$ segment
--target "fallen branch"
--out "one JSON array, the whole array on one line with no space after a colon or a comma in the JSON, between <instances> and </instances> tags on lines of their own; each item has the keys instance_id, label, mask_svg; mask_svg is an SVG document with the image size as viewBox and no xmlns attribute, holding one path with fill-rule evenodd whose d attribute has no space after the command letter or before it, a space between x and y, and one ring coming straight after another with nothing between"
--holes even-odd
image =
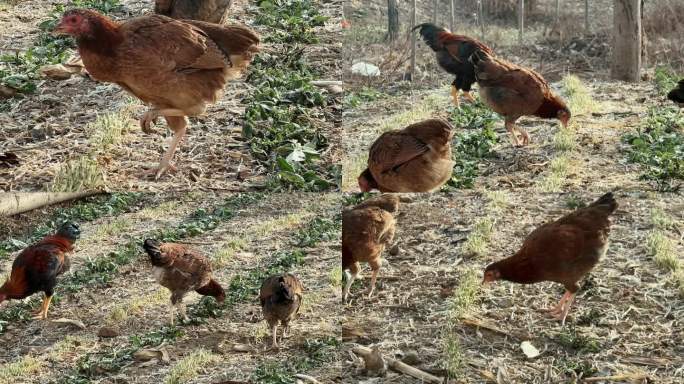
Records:
<instances>
[{"instance_id":1,"label":"fallen branch","mask_svg":"<svg viewBox=\"0 0 684 384\"><path fill-rule=\"evenodd\" d=\"M444 382L444 379L438 377L418 369L395 359L388 357L384 357L388 364L389 368L399 372L421 380L426 383L431 383L440 384ZM355 353L362 356L370 355L373 351L369 348L361 346L356 346L351 350Z\"/></svg>"},{"instance_id":2,"label":"fallen branch","mask_svg":"<svg viewBox=\"0 0 684 384\"><path fill-rule=\"evenodd\" d=\"M465 317L460 320L462 324L478 328L486 329L493 332L511 337L522 341L529 340L533 338L530 334L522 332L517 332L513 333L511 332L505 331L490 324L484 322L475 318Z\"/></svg>"},{"instance_id":3,"label":"fallen branch","mask_svg":"<svg viewBox=\"0 0 684 384\"><path fill-rule=\"evenodd\" d=\"M29 211L46 206L63 202L82 198L98 194L107 193L103 190L87 190L89 191L69 192L47 192L25 193L21 192L5 193L0 194L0 217L10 216Z\"/></svg>"},{"instance_id":4,"label":"fallen branch","mask_svg":"<svg viewBox=\"0 0 684 384\"><path fill-rule=\"evenodd\" d=\"M295 377L312 383L315 384L321 384L318 380L311 376L303 374L295 374Z\"/></svg>"},{"instance_id":5,"label":"fallen branch","mask_svg":"<svg viewBox=\"0 0 684 384\"><path fill-rule=\"evenodd\" d=\"M583 382L588 382L609 381L614 381L637 380L644 380L648 378L648 374L639 373L634 374L630 374L618 375L598 377L591 377L583 379Z\"/></svg>"},{"instance_id":6,"label":"fallen branch","mask_svg":"<svg viewBox=\"0 0 684 384\"><path fill-rule=\"evenodd\" d=\"M309 82L311 83L309 84L316 86L320 86L322 87L334 85L337 86L343 86L343 81L329 80L314 80Z\"/></svg>"}]
</instances>

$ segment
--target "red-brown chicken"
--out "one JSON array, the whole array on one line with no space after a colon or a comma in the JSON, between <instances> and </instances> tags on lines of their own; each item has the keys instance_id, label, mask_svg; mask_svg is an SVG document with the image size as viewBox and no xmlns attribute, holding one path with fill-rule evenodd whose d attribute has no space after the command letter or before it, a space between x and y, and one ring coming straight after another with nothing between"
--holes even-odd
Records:
<instances>
[{"instance_id":1,"label":"red-brown chicken","mask_svg":"<svg viewBox=\"0 0 684 384\"><path fill-rule=\"evenodd\" d=\"M199 20L213 23L222 24L226 19L232 0L155 0L155 13L171 17L177 19L188 19Z\"/></svg>"},{"instance_id":2,"label":"red-brown chicken","mask_svg":"<svg viewBox=\"0 0 684 384\"><path fill-rule=\"evenodd\" d=\"M211 262L198 251L181 244L171 243L162 243L153 239L145 239L143 247L150 258L154 275L158 283L171 291L171 319L169 323L173 324L175 319L175 308L177 307L184 321L188 320L183 298L187 293L193 290L202 295L214 297L221 304L225 298L225 291L217 281L212 278Z\"/></svg>"},{"instance_id":3,"label":"red-brown chicken","mask_svg":"<svg viewBox=\"0 0 684 384\"><path fill-rule=\"evenodd\" d=\"M387 194L364 202L350 210L344 211L342 215L343 220L342 239L342 268L346 276L346 282L342 292L343 302L346 302L352 284L360 270L359 262L368 262L372 272L368 298L372 296L376 283L377 275L382 263L382 251L393 242L395 232L396 222L392 214L398 210L398 199L395 195Z\"/></svg>"},{"instance_id":4,"label":"red-brown chicken","mask_svg":"<svg viewBox=\"0 0 684 384\"><path fill-rule=\"evenodd\" d=\"M40 310L36 315L35 319L46 319L57 282L57 277L70 269L70 261L67 254L73 251L73 244L80 236L80 228L78 224L72 223L66 223L60 227L56 234L48 236L37 243L23 250L13 262L10 278L0 289L0 302L9 299L23 299L35 293L42 291L45 295Z\"/></svg>"},{"instance_id":5,"label":"red-brown chicken","mask_svg":"<svg viewBox=\"0 0 684 384\"><path fill-rule=\"evenodd\" d=\"M450 179L453 169L454 163L452 159L451 142L454 132L453 127L446 121L439 119L429 119L409 126L403 129L383 133L372 145L369 151L368 168L364 170L358 178L358 183L361 191L367 192L377 188L382 192L428 192L439 188Z\"/></svg>"},{"instance_id":6,"label":"red-brown chicken","mask_svg":"<svg viewBox=\"0 0 684 384\"><path fill-rule=\"evenodd\" d=\"M67 34L76 38L79 53L87 70L92 77L100 81L116 83L151 107L140 120L141 127L145 133L152 133L150 126L159 117L164 117L175 135L156 172L156 179L170 169L176 168L170 163L178 144L186 132L187 116L197 116L204 112L208 104L216 101L222 94L223 88L227 81L237 77L248 65L257 49L259 38L251 29L241 25L221 26L200 21L186 20L177 20L161 15L149 15L137 17L122 23L115 22L91 10L75 9L66 12L55 30L56 33Z\"/></svg>"},{"instance_id":7,"label":"red-brown chicken","mask_svg":"<svg viewBox=\"0 0 684 384\"><path fill-rule=\"evenodd\" d=\"M483 102L496 112L504 116L506 129L510 132L514 145L525 145L529 143L529 134L523 129L517 126L516 122L520 117L531 115L548 119L558 119L566 127L572 114L566 104L560 97L551 91L547 82L541 75L531 69L525 68L480 52L475 52L470 59L475 66L475 72L480 89L480 95ZM518 139L517 132L522 136L522 140Z\"/></svg>"},{"instance_id":8,"label":"red-brown chicken","mask_svg":"<svg viewBox=\"0 0 684 384\"><path fill-rule=\"evenodd\" d=\"M287 273L272 276L264 280L260 289L260 302L264 316L272 332L272 346L278 348L277 335L277 328L279 323L283 325L282 335L282 339L286 338L289 328L289 323L298 315L302 301L304 288L297 276Z\"/></svg>"},{"instance_id":9,"label":"red-brown chicken","mask_svg":"<svg viewBox=\"0 0 684 384\"><path fill-rule=\"evenodd\" d=\"M579 287L577 283L594 267L607 250L610 227L610 216L616 209L618 205L614 198L613 194L609 192L587 207L581 208L553 222L547 223L534 230L525 240L520 250L512 256L489 265L485 269L483 283L502 280L525 284L549 281L560 283L564 285L566 292L556 306L550 310L551 314L564 323Z\"/></svg>"},{"instance_id":10,"label":"red-brown chicken","mask_svg":"<svg viewBox=\"0 0 684 384\"><path fill-rule=\"evenodd\" d=\"M460 105L459 98L459 91L462 90L466 99L472 102L474 99L470 94L472 84L476 82L475 74L472 62L468 60L473 53L480 51L490 55L494 53L489 47L477 40L466 36L453 34L442 28L430 23L423 23L413 28L413 30L419 29L419 33L425 42L436 54L438 64L446 71L455 76L452 86L451 94L453 103L458 107Z\"/></svg>"}]
</instances>

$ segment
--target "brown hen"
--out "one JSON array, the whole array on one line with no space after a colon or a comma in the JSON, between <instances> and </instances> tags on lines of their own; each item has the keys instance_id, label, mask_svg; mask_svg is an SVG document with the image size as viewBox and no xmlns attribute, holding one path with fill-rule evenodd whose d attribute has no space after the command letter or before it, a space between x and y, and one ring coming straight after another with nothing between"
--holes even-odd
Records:
<instances>
[{"instance_id":1,"label":"brown hen","mask_svg":"<svg viewBox=\"0 0 684 384\"><path fill-rule=\"evenodd\" d=\"M475 66L475 72L480 89L481 98L490 108L504 117L506 128L511 135L512 140L515 145L525 145L529 143L529 134L523 129L517 126L516 122L520 117L531 115L548 119L559 119L563 125L567 126L571 113L565 102L551 91L547 82L541 75L530 69L522 67L481 52L475 52L470 59ZM522 140L518 139L517 132L522 136Z\"/></svg>"},{"instance_id":2,"label":"brown hen","mask_svg":"<svg viewBox=\"0 0 684 384\"><path fill-rule=\"evenodd\" d=\"M393 195L384 195L379 198L371 199L351 209L343 212L342 247L342 268L345 273L346 281L343 291L343 302L346 302L352 284L358 275L360 267L358 262L367 262L372 270L370 289L368 295L369 299L374 291L378 272L382 263L382 253L386 246L390 245L394 238L396 222L391 212L396 212L398 208L398 199Z\"/></svg>"},{"instance_id":3,"label":"brown hen","mask_svg":"<svg viewBox=\"0 0 684 384\"><path fill-rule=\"evenodd\" d=\"M281 339L285 338L289 329L289 323L297 316L302 302L303 294L303 286L299 279L293 275L288 273L275 275L268 278L263 282L260 291L260 301L264 316L272 332L272 345L278 348L277 335L277 329L279 322L283 327Z\"/></svg>"},{"instance_id":4,"label":"brown hen","mask_svg":"<svg viewBox=\"0 0 684 384\"><path fill-rule=\"evenodd\" d=\"M203 21L211 23L222 24L226 19L232 0L155 0L155 13L171 17L175 19L190 19Z\"/></svg>"},{"instance_id":5,"label":"brown hen","mask_svg":"<svg viewBox=\"0 0 684 384\"><path fill-rule=\"evenodd\" d=\"M153 239L148 239L144 241L143 247L150 257L154 276L158 283L171 291L171 316L170 323L173 324L175 319L175 309L178 309L184 321L188 321L185 305L182 303L184 295L193 290L202 295L214 297L220 304L225 298L225 292L221 285L212 278L212 271L210 261L198 251L181 244L171 243L162 243Z\"/></svg>"},{"instance_id":6,"label":"brown hen","mask_svg":"<svg viewBox=\"0 0 684 384\"><path fill-rule=\"evenodd\" d=\"M177 20L161 15L147 15L133 18L122 23L115 22L91 10L76 9L65 12L54 32L74 36L83 62L90 75L96 80L116 83L151 107L139 121L144 132L152 133L150 126L159 117L164 117L175 135L156 172L156 179L170 169L175 169L171 162L177 146L185 134L188 122L186 116L197 116L204 112L208 104L213 103L222 95L224 86L228 80L235 78L247 67L257 49L259 38L251 29L241 25L221 26L200 21L186 20Z\"/></svg>"},{"instance_id":7,"label":"brown hen","mask_svg":"<svg viewBox=\"0 0 684 384\"><path fill-rule=\"evenodd\" d=\"M566 292L556 306L550 310L551 314L564 323L579 287L577 283L594 267L607 250L610 227L610 216L618 206L613 194L609 192L587 207L581 208L557 220L543 225L534 230L525 240L520 250L512 256L489 265L485 269L483 283L502 280L525 284L530 284L545 281L557 282L564 285Z\"/></svg>"},{"instance_id":8,"label":"brown hen","mask_svg":"<svg viewBox=\"0 0 684 384\"><path fill-rule=\"evenodd\" d=\"M368 159L368 168L362 172L358 179L360 190L366 192L377 189L383 192L428 192L439 188L450 179L454 164L452 159L451 142L454 132L453 127L446 121L439 119L429 119L409 126L401 130L396 130L383 133L371 146Z\"/></svg>"}]
</instances>

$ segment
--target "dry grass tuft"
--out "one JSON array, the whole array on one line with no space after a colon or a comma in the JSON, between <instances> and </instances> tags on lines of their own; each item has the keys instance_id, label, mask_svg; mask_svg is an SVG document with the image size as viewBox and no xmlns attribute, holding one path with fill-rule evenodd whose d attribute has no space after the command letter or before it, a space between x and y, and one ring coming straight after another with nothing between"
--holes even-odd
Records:
<instances>
[{"instance_id":1,"label":"dry grass tuft","mask_svg":"<svg viewBox=\"0 0 684 384\"><path fill-rule=\"evenodd\" d=\"M17 361L0 366L0 384L14 384L20 382L19 380L24 378L33 376L41 370L43 362L31 356L26 356Z\"/></svg>"},{"instance_id":2,"label":"dry grass tuft","mask_svg":"<svg viewBox=\"0 0 684 384\"><path fill-rule=\"evenodd\" d=\"M127 301L122 302L116 305L110 312L106 320L108 325L119 325L126 322L133 315L141 313L146 308L147 308L169 302L167 289L160 287L155 292L139 297L135 297Z\"/></svg>"},{"instance_id":3,"label":"dry grass tuft","mask_svg":"<svg viewBox=\"0 0 684 384\"><path fill-rule=\"evenodd\" d=\"M594 112L598 107L597 102L592 97L588 89L576 75L567 75L562 79L563 86L568 96L567 102L573 116L584 115Z\"/></svg>"},{"instance_id":4,"label":"dry grass tuft","mask_svg":"<svg viewBox=\"0 0 684 384\"><path fill-rule=\"evenodd\" d=\"M475 222L474 227L463 246L464 251L468 254L471 255L481 256L486 252L493 233L493 228L495 220L489 217L485 217Z\"/></svg>"},{"instance_id":5,"label":"dry grass tuft","mask_svg":"<svg viewBox=\"0 0 684 384\"><path fill-rule=\"evenodd\" d=\"M460 281L459 285L454 291L452 299L449 303L448 316L449 329L446 331L445 340L445 349L446 369L451 377L455 377L459 375L464 368L466 363L466 357L463 352L458 337L453 328L457 325L459 320L470 312L477 299L480 288L480 284L476 271L471 269L467 271Z\"/></svg>"},{"instance_id":6,"label":"dry grass tuft","mask_svg":"<svg viewBox=\"0 0 684 384\"><path fill-rule=\"evenodd\" d=\"M211 364L217 363L221 361L220 357L204 349L199 349L194 351L189 355L180 360L171 370L165 381L166 384L179 384L189 382L198 375L202 369Z\"/></svg>"},{"instance_id":7,"label":"dry grass tuft","mask_svg":"<svg viewBox=\"0 0 684 384\"><path fill-rule=\"evenodd\" d=\"M675 245L673 241L662 232L658 230L650 232L647 238L647 246L649 253L653 256L655 261L658 266L672 272L679 270L681 266L678 257L675 252Z\"/></svg>"},{"instance_id":8,"label":"dry grass tuft","mask_svg":"<svg viewBox=\"0 0 684 384\"><path fill-rule=\"evenodd\" d=\"M120 143L125 133L130 130L133 123L128 113L124 112L112 113L100 114L93 123L89 124L86 130L88 133L92 151L97 152L105 151L113 145Z\"/></svg>"},{"instance_id":9,"label":"dry grass tuft","mask_svg":"<svg viewBox=\"0 0 684 384\"><path fill-rule=\"evenodd\" d=\"M239 238L234 238L236 239L231 239L223 243L220 249L213 255L212 260L212 265L216 268L221 268L227 265L234 257L237 252L245 248L247 244L246 240Z\"/></svg>"},{"instance_id":10,"label":"dry grass tuft","mask_svg":"<svg viewBox=\"0 0 684 384\"><path fill-rule=\"evenodd\" d=\"M560 127L554 136L553 141L554 149L560 152L572 151L577 148L576 133L573 127L569 126L566 128L559 124Z\"/></svg>"},{"instance_id":11,"label":"dry grass tuft","mask_svg":"<svg viewBox=\"0 0 684 384\"><path fill-rule=\"evenodd\" d=\"M69 161L61 165L54 177L49 189L54 192L74 192L83 190L96 189L105 186L103 173L97 161L86 156L82 156L78 159Z\"/></svg>"},{"instance_id":12,"label":"dry grass tuft","mask_svg":"<svg viewBox=\"0 0 684 384\"><path fill-rule=\"evenodd\" d=\"M342 284L342 268L341 266L337 266L330 271L329 276L329 280L330 284L334 287L340 287Z\"/></svg>"},{"instance_id":13,"label":"dry grass tuft","mask_svg":"<svg viewBox=\"0 0 684 384\"><path fill-rule=\"evenodd\" d=\"M537 188L542 192L548 193L551 192L562 192L563 188L567 181L567 178L571 169L573 160L566 154L562 154L551 160L549 167L549 171L543 179L538 183Z\"/></svg>"}]
</instances>

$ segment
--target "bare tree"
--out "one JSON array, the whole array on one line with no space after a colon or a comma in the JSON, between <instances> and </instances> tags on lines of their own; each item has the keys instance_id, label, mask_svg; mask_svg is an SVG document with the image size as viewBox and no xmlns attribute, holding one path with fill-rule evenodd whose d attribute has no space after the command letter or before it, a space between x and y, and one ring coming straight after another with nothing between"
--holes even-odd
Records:
<instances>
[{"instance_id":1,"label":"bare tree","mask_svg":"<svg viewBox=\"0 0 684 384\"><path fill-rule=\"evenodd\" d=\"M416 58L416 33L410 33L411 39L410 77L411 81L415 78ZM410 20L411 30L415 27L416 23L416 0L411 0L411 16Z\"/></svg>"},{"instance_id":2,"label":"bare tree","mask_svg":"<svg viewBox=\"0 0 684 384\"><path fill-rule=\"evenodd\" d=\"M640 77L641 63L642 36L641 13L641 0L614 0L614 8L613 53L611 71L611 77L614 79L632 82L638 82Z\"/></svg>"},{"instance_id":3,"label":"bare tree","mask_svg":"<svg viewBox=\"0 0 684 384\"><path fill-rule=\"evenodd\" d=\"M448 0L449 2L449 28L451 32L454 32L455 16L455 3L454 5L455 0Z\"/></svg>"},{"instance_id":4,"label":"bare tree","mask_svg":"<svg viewBox=\"0 0 684 384\"><path fill-rule=\"evenodd\" d=\"M519 41L519 45L523 44L524 23L525 11L525 1L523 0L519 0L518 3L518 11Z\"/></svg>"},{"instance_id":5,"label":"bare tree","mask_svg":"<svg viewBox=\"0 0 684 384\"><path fill-rule=\"evenodd\" d=\"M399 35L399 11L398 7L397 0L388 0L388 39L391 43L397 40Z\"/></svg>"},{"instance_id":6,"label":"bare tree","mask_svg":"<svg viewBox=\"0 0 684 384\"><path fill-rule=\"evenodd\" d=\"M433 0L433 7L432 22L433 24L437 24L437 17L439 5L439 0Z\"/></svg>"},{"instance_id":7,"label":"bare tree","mask_svg":"<svg viewBox=\"0 0 684 384\"><path fill-rule=\"evenodd\" d=\"M584 17L585 29L585 33L588 34L590 33L590 28L589 9L589 0L584 0Z\"/></svg>"}]
</instances>

